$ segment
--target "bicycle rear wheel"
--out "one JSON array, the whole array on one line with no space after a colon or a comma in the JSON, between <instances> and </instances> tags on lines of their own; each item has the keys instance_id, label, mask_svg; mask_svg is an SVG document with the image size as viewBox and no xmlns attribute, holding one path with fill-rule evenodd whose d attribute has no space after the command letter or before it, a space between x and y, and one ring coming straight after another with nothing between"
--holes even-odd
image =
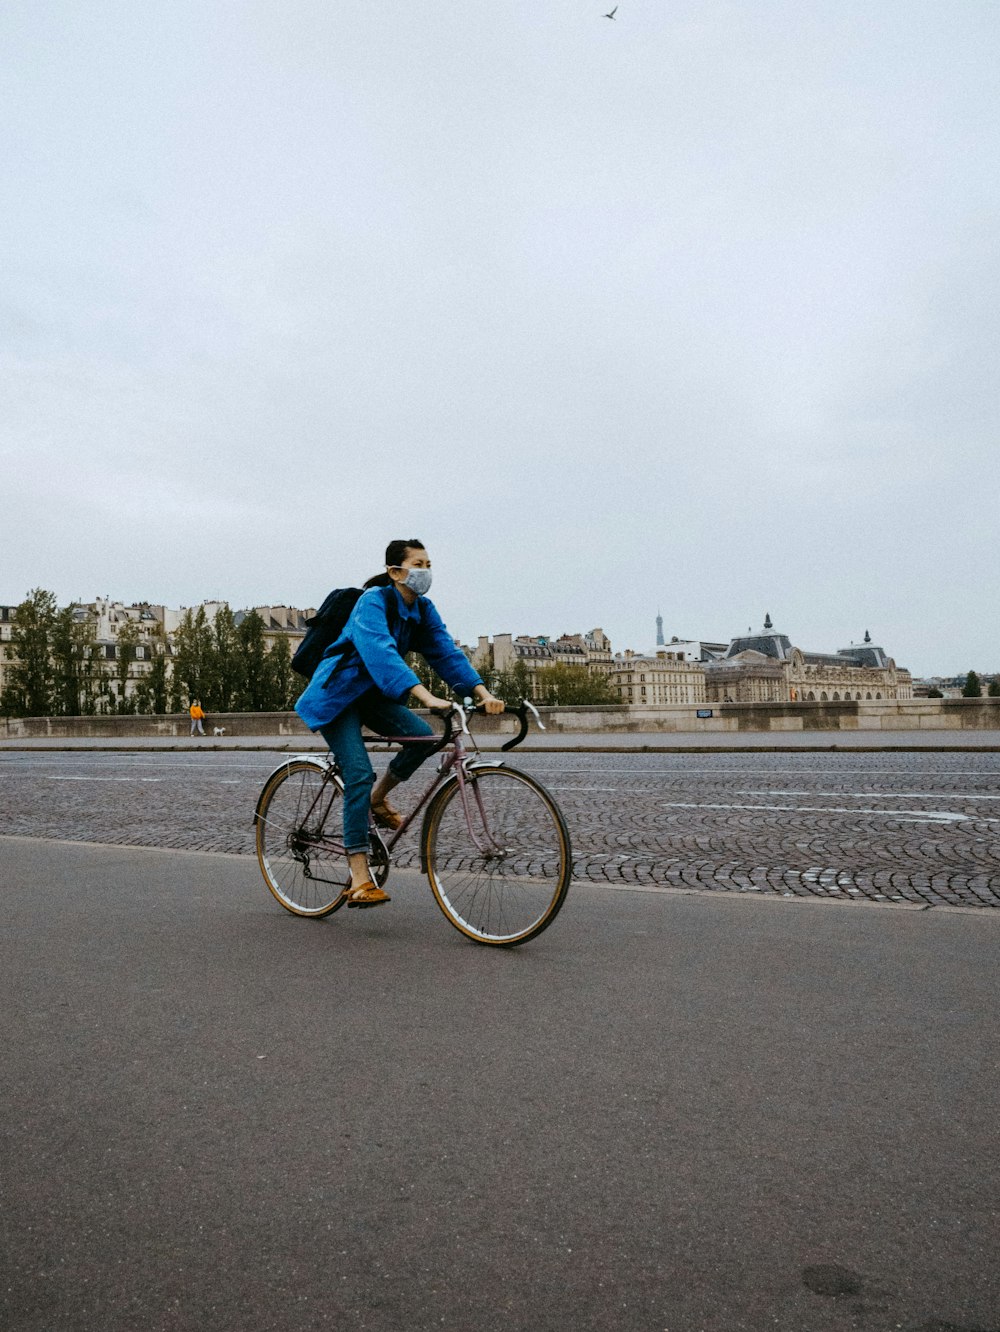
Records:
<instances>
[{"instance_id":1,"label":"bicycle rear wheel","mask_svg":"<svg viewBox=\"0 0 1000 1332\"><path fill-rule=\"evenodd\" d=\"M255 816L257 857L267 886L279 903L287 910L299 916L321 918L340 908L350 876L345 855L329 845L341 836L342 783L326 764L316 759L294 759L281 766L267 780L259 798Z\"/></svg>"},{"instance_id":2,"label":"bicycle rear wheel","mask_svg":"<svg viewBox=\"0 0 1000 1332\"><path fill-rule=\"evenodd\" d=\"M464 799L456 778L446 785L432 803L423 826L423 858L437 904L454 927L477 944L508 947L528 941L549 926L560 909L570 883L572 867L570 837L557 804L538 782L513 768L482 767L471 771Z\"/></svg>"}]
</instances>

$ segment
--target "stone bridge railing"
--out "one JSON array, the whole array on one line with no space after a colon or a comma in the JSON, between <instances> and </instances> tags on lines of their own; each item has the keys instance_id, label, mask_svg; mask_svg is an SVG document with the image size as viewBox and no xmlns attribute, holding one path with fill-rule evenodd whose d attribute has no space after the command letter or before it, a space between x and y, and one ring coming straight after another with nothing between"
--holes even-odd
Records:
<instances>
[{"instance_id":1,"label":"stone bridge railing","mask_svg":"<svg viewBox=\"0 0 1000 1332\"><path fill-rule=\"evenodd\" d=\"M548 729L556 733L643 732L835 731L1000 730L1000 698L966 699L943 699L690 705L571 707L547 707L539 709ZM0 718L0 739L69 738L183 737L189 733L190 722L186 713L160 716L104 716L73 718ZM292 736L309 734L294 712L271 713L209 714L205 724L209 736L214 726L222 726L232 736ZM481 732L512 731L514 724L510 718L479 718L476 725Z\"/></svg>"}]
</instances>

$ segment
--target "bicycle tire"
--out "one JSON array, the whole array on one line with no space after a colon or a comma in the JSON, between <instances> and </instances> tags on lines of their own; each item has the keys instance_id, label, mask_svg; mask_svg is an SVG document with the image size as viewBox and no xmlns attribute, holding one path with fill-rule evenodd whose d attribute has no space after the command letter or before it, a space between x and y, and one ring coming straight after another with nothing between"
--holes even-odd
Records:
<instances>
[{"instance_id":1,"label":"bicycle tire","mask_svg":"<svg viewBox=\"0 0 1000 1332\"><path fill-rule=\"evenodd\" d=\"M541 784L516 769L491 765L469 770L469 818L457 778L451 778L433 800L425 818L422 836L422 859L436 902L451 924L474 943L498 947L513 947L534 938L551 924L563 904L573 874L570 837L558 805ZM490 833L495 840L492 849L488 841ZM489 831L484 829L483 811Z\"/></svg>"},{"instance_id":2,"label":"bicycle tire","mask_svg":"<svg viewBox=\"0 0 1000 1332\"><path fill-rule=\"evenodd\" d=\"M338 835L343 787L340 779L322 759L292 759L269 776L261 792L255 814L256 852L264 880L275 899L292 914L319 920L341 907L350 876L345 855L323 848L324 836Z\"/></svg>"}]
</instances>

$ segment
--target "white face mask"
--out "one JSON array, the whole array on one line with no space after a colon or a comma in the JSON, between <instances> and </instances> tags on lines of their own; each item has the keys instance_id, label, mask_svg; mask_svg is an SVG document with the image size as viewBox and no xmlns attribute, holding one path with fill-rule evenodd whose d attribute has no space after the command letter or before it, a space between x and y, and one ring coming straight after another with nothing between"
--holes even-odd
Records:
<instances>
[{"instance_id":1,"label":"white face mask","mask_svg":"<svg viewBox=\"0 0 1000 1332\"><path fill-rule=\"evenodd\" d=\"M432 571L428 568L410 568L407 572L407 576L402 585L406 587L419 596L425 595L429 590L432 584Z\"/></svg>"}]
</instances>

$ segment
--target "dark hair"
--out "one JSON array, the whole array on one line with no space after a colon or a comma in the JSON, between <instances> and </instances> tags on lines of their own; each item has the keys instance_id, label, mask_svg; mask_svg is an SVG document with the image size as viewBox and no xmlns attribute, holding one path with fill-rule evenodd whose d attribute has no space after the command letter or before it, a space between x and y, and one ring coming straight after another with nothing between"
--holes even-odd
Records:
<instances>
[{"instance_id":1,"label":"dark hair","mask_svg":"<svg viewBox=\"0 0 1000 1332\"><path fill-rule=\"evenodd\" d=\"M387 567L397 567L402 564L410 550L426 550L424 545L419 539L413 538L408 540L398 539L390 542L386 549L385 556L385 563ZM375 587L391 586L392 580L387 572L382 572L368 579L363 585L364 590Z\"/></svg>"}]
</instances>

